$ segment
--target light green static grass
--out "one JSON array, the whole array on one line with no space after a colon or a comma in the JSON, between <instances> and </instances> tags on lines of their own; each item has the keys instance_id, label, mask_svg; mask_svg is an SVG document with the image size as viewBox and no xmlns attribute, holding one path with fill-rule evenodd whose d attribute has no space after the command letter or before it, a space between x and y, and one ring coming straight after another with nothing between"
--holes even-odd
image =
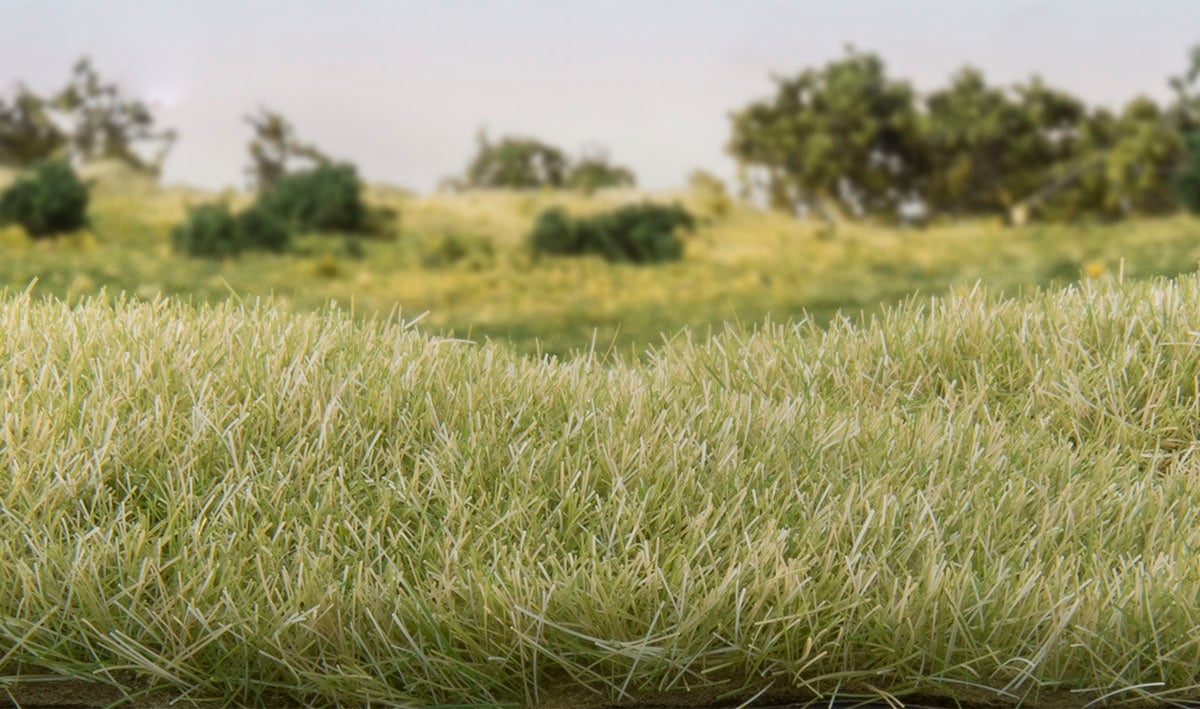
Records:
<instances>
[{"instance_id":1,"label":"light green static grass","mask_svg":"<svg viewBox=\"0 0 1200 709\"><path fill-rule=\"evenodd\" d=\"M743 700L762 690L799 697L934 695L1080 705L1103 697L1165 701L1200 695L1200 459L1197 455L1200 283L1191 278L1054 292L1012 302L975 292L905 306L868 325L771 326L755 334L728 333L702 345L679 341L641 366L522 359L501 348L427 337L403 326L356 322L338 311L301 315L277 307L91 299L74 307L19 295L0 302L0 673L54 672L96 678L127 677L244 705L275 691L312 703L524 704L678 696L686 689Z\"/></svg>"}]
</instances>

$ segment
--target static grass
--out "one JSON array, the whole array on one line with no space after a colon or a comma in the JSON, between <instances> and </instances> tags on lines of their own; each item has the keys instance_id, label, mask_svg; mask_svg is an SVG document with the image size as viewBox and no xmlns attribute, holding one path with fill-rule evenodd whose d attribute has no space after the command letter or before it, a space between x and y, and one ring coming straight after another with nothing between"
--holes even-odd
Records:
<instances>
[{"instance_id":1,"label":"static grass","mask_svg":"<svg viewBox=\"0 0 1200 709\"><path fill-rule=\"evenodd\" d=\"M979 290L909 303L868 323L767 325L752 334L731 330L701 344L680 336L641 366L519 357L504 348L430 337L404 325L356 321L340 310L296 315L279 306L234 303L194 307L161 299L93 298L72 305L20 295L0 301L0 683L55 674L248 705L284 698L317 705L556 705L635 701L934 697L1056 707L1123 700L1159 705L1200 696L1200 410L1200 280L1189 278L1120 285L1112 283L1006 299Z\"/></svg>"}]
</instances>

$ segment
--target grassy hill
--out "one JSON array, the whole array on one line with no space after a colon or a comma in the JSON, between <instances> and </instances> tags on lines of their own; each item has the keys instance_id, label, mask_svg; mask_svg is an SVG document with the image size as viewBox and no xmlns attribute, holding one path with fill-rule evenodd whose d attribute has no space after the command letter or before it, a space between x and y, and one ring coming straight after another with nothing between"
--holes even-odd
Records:
<instances>
[{"instance_id":1,"label":"grassy hill","mask_svg":"<svg viewBox=\"0 0 1200 709\"><path fill-rule=\"evenodd\" d=\"M1010 299L978 289L909 302L868 323L788 324L694 342L682 337L635 365L585 355L566 361L521 358L506 348L432 337L392 322L227 301L198 307L160 299L87 298L73 306L20 294L0 301L0 676L56 674L250 704L281 697L315 703L580 705L622 700L678 702L772 698L931 696L1062 708L1105 699L1160 703L1200 696L1200 488L1195 447L1200 419L1200 280L1188 278L1119 284L1111 279ZM211 267L224 276L254 272L248 261ZM1168 222L1140 234L1173 234L1191 223ZM812 253L850 246L811 242Z\"/></svg>"}]
</instances>

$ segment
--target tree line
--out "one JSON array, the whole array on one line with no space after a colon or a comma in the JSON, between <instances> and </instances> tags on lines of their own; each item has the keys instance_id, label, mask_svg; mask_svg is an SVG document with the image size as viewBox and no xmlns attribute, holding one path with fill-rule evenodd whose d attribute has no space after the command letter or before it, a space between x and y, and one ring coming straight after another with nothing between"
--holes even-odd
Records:
<instances>
[{"instance_id":1,"label":"tree line","mask_svg":"<svg viewBox=\"0 0 1200 709\"><path fill-rule=\"evenodd\" d=\"M889 75L883 60L876 54L849 49L844 57L788 77L775 77L775 94L735 112L729 151L738 161L745 176L778 209L818 215L831 221L846 217L900 218L906 210L952 216L997 214L1018 223L1032 216L1051 219L1158 214L1175 210L1180 190L1200 175L1200 49L1192 49L1190 69L1169 81L1175 98L1165 107L1144 96L1132 99L1119 111L1090 107L1069 92L1049 86L1038 77L1010 86L991 85L980 70L965 66L943 87L921 96L909 82Z\"/></svg>"},{"instance_id":2,"label":"tree line","mask_svg":"<svg viewBox=\"0 0 1200 709\"><path fill-rule=\"evenodd\" d=\"M728 152L737 160L745 192L762 194L771 207L836 222L847 217L893 221L915 215L958 217L998 215L1009 221L1166 214L1181 202L1200 212L1200 46L1193 48L1188 69L1169 81L1174 97L1163 106L1146 97L1134 98L1118 111L1088 106L1084 101L1035 77L1007 87L989 83L981 71L968 65L952 76L947 85L922 95L907 81L891 76L879 55L849 48L843 57L788 77L775 77L775 94L733 112ZM86 57L76 63L64 87L43 97L20 83L0 100L0 165L24 170L51 158L72 162L114 159L156 176L179 135L157 125L151 108L102 78ZM559 148L533 138L509 135L493 141L481 130L475 155L462 174L442 181L443 189L559 188L583 190L636 186L634 171L611 162L606 151L594 148L573 159ZM327 185L357 181L349 163L333 161L316 146L300 140L290 122L279 113L263 109L245 118L250 127L248 180L257 191L274 193L283 178L298 171L321 172Z\"/></svg>"}]
</instances>

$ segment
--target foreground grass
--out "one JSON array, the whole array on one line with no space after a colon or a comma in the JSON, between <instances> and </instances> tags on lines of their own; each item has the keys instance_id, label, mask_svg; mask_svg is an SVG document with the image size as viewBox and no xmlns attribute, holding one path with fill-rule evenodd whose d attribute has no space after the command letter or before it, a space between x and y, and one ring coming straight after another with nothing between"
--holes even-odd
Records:
<instances>
[{"instance_id":1,"label":"foreground grass","mask_svg":"<svg viewBox=\"0 0 1200 709\"><path fill-rule=\"evenodd\" d=\"M722 329L724 321L759 322L769 315L780 322L806 315L823 323L843 313L878 312L882 304L894 304L915 293L940 294L979 283L1010 295L1034 286L1058 287L1104 272L1141 278L1195 271L1200 258L1200 221L1186 217L1096 225L1033 226L1016 230L981 221L904 231L847 223L833 239L823 239L814 224L740 205L718 218L695 195L601 192L589 198L563 192L529 193L497 192L418 196L375 188L369 198L400 212L400 235L395 239L362 241L359 259L338 235L303 235L289 254L251 254L226 262L183 258L169 250L169 228L183 217L185 205L213 199L212 194L146 189L96 191L90 232L47 243L0 231L0 286L21 291L36 278L35 293L75 299L105 289L149 300L158 294L204 302L272 295L301 313L335 301L361 315L386 314L398 308L409 318L428 312L422 323L427 330L473 339L505 342L521 353L546 352L562 356L594 347L631 360L685 327L700 333ZM611 265L594 258L531 258L521 241L538 213L557 204L576 212L591 212L646 198L680 200L704 218L700 229L687 237L683 261L652 267Z\"/></svg>"},{"instance_id":2,"label":"foreground grass","mask_svg":"<svg viewBox=\"0 0 1200 709\"><path fill-rule=\"evenodd\" d=\"M249 704L280 696L316 704L565 704L631 699L798 697L931 695L1067 707L1106 698L1164 703L1200 695L1200 484L1197 474L1200 282L1189 278L1049 293L1011 302L976 292L906 306L869 325L771 326L756 334L727 333L701 345L679 339L642 366L607 366L587 355L568 362L516 358L504 349L424 336L404 326L357 322L338 312L298 315L273 307L93 299L71 308L18 295L0 307L0 676L63 674Z\"/></svg>"}]
</instances>

